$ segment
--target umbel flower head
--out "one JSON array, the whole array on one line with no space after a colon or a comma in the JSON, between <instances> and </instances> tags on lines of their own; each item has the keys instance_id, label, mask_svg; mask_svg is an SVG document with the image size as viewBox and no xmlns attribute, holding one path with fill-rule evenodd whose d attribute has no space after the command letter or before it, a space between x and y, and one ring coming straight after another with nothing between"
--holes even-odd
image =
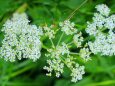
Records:
<instances>
[{"instance_id":1,"label":"umbel flower head","mask_svg":"<svg viewBox=\"0 0 115 86\"><path fill-rule=\"evenodd\" d=\"M77 32L77 28L76 30L74 22L70 22L69 20L65 20L64 22L60 22L59 25L61 27L61 31L65 32L65 34L70 35L72 35Z\"/></svg>"},{"instance_id":2,"label":"umbel flower head","mask_svg":"<svg viewBox=\"0 0 115 86\"><path fill-rule=\"evenodd\" d=\"M46 75L51 76L53 71L55 73L56 77L60 77L61 75L64 71L64 67L66 67L71 71L70 75L72 79L71 80L72 82L76 82L82 79L83 75L84 73L85 75L85 70L84 72L85 67L84 66L80 66L77 61L76 57L79 56L84 60L86 61L90 60L90 52L88 48L86 47L88 46L83 46L83 43L82 43L84 40L82 36L82 33L78 31L75 27L75 24L74 23L69 21L70 20L65 20L64 22L60 22L59 24L59 28L57 29L60 29L55 31L54 31L52 27L46 27L45 26L44 31L47 37L49 37L50 40L52 44L52 46L46 50L49 52L46 55L47 58L48 56L47 64L49 65L45 66L44 65L44 69L48 71L48 73L46 73ZM60 30L62 34L61 36L60 34L60 38L57 41L57 45L55 45L53 41L54 37L56 38L56 31L59 31ZM72 40L69 41L69 43L64 43L66 42L62 41L63 35L66 35L63 37L70 35L72 36ZM76 46L76 48L80 48L78 50L78 52L73 52L69 49L72 44ZM76 56L73 56L74 55Z\"/></svg>"},{"instance_id":3,"label":"umbel flower head","mask_svg":"<svg viewBox=\"0 0 115 86\"><path fill-rule=\"evenodd\" d=\"M6 24L5 22L3 29L1 30L5 33L4 38L2 42L2 47L0 47L0 53L1 57L12 62L16 60L17 59L21 60L21 58L28 58L34 60L32 61L36 61L41 55L41 51L40 53L41 48L41 44L40 37L43 33L42 34L42 30L35 25L31 25L30 26L29 21L25 13L20 14L16 13L15 13L11 19L6 21Z\"/></svg>"},{"instance_id":4,"label":"umbel flower head","mask_svg":"<svg viewBox=\"0 0 115 86\"><path fill-rule=\"evenodd\" d=\"M55 38L54 34L55 36L55 31L53 29L52 31L53 25L49 26L51 27L44 26L43 28L45 32L45 35L49 37L49 39L51 39Z\"/></svg>"},{"instance_id":5,"label":"umbel flower head","mask_svg":"<svg viewBox=\"0 0 115 86\"><path fill-rule=\"evenodd\" d=\"M93 35L95 38L95 40L93 42L91 41L88 42L88 44L91 50L94 54L101 53L101 55L108 55L110 56L115 55L115 16L114 14L109 16L110 12L110 10L106 5L102 4L101 5L97 5L96 8L98 12L96 13L94 13L93 22L89 23L89 21L86 29L86 31L89 35Z\"/></svg>"}]
</instances>

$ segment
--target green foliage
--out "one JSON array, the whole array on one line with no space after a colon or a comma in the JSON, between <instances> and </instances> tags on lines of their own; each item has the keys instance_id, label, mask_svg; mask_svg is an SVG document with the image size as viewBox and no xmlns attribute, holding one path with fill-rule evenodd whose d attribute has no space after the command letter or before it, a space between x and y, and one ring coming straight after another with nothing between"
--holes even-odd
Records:
<instances>
[{"instance_id":1,"label":"green foliage","mask_svg":"<svg viewBox=\"0 0 115 86\"><path fill-rule=\"evenodd\" d=\"M38 61L34 62L28 60L18 61L14 63L4 61L3 59L0 59L0 86L115 86L115 57L110 57L97 55L92 57L92 60L86 63L79 61L86 65L86 73L84 76L83 80L82 80L77 83L72 83L70 82L70 78L68 75L69 71L66 67L64 74L58 79L52 76L53 77L49 77L45 76L46 71L45 71L42 69L43 67L46 63L46 59L47 59L44 55L45 51L46 52L43 48L42 51L42 55L40 59ZM26 3L27 4L26 11L25 11L28 15L31 21L31 23L37 24L38 26L47 23L50 25L51 23L56 24L60 21L62 21L66 19L76 7L77 7L85 0L0 0L0 28L2 28L3 24L6 20L7 18L11 17L13 13L17 11L22 5ZM111 9L113 11L110 13L115 13L115 0L88 0L88 2L78 10L72 19L72 20L76 22L78 29L83 31L85 29L86 21L89 20L90 22L93 13L95 9L94 10L95 5L103 3L107 4ZM51 45L51 43L44 38L43 40L44 44L49 45ZM1 47L1 42L3 38L3 32L2 34L0 30L0 45ZM72 38L70 37L67 37L62 39L66 42ZM57 37L54 41L54 43L57 43L57 41L55 40L59 39ZM75 46L72 46L72 49L75 49ZM60 33L56 34L60 36ZM79 60L79 57L75 57L78 58ZM86 37L86 35L83 36Z\"/></svg>"}]
</instances>

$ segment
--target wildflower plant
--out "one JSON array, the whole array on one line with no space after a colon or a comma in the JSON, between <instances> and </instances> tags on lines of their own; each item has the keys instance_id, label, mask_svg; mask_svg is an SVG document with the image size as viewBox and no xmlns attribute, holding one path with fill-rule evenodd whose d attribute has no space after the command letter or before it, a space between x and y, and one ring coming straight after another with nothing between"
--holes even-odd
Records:
<instances>
[{"instance_id":1,"label":"wildflower plant","mask_svg":"<svg viewBox=\"0 0 115 86\"><path fill-rule=\"evenodd\" d=\"M74 14L76 10L72 14L69 18L63 21L58 23L57 25L53 25L53 24L49 26L46 24L45 25L41 27L37 27L36 25L31 25L26 14L24 13L18 14L20 13L15 13L11 19L7 20L5 24L3 26L2 31L5 33L4 38L2 42L2 46L0 48L0 53L2 59L3 57L6 61L10 61L13 62L17 59L20 60L23 58L28 58L33 60L34 61L38 60L40 57L42 52L41 51L42 48L46 49L46 51L45 55L47 59L47 64L42 68L47 71L46 75L49 76L53 75L51 74L55 74L55 76L59 78L64 72L64 68L67 67L70 72L69 76L71 77L71 82L76 82L82 79L82 78L85 73L85 66L79 62L78 58L79 58L86 62L90 60L91 60L91 53L92 53L96 54L101 53L101 55L106 55L110 56L115 55L115 15L110 15L110 10L105 4L101 4L96 6L97 11L94 15L93 20L92 22L87 22L87 27L85 31L89 34L89 37L94 37L94 40L89 40L88 43L82 35L82 32L78 29L75 23L70 21L71 18ZM44 40L48 40L52 43L51 44L50 46L46 46L45 43L40 39L45 36L46 37L48 37ZM63 38L67 38L65 37L70 37L72 38L68 41L64 41ZM62 33L59 37L57 36L58 32ZM75 46L76 50L72 50L72 46ZM56 44L54 41L57 37L58 39L57 41L56 39ZM84 3L80 6L81 7Z\"/></svg>"}]
</instances>

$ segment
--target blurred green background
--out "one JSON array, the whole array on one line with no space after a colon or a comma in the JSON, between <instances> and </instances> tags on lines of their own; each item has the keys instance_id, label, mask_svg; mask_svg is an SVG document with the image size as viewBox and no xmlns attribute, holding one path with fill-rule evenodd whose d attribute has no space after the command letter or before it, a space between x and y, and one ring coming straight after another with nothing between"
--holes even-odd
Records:
<instances>
[{"instance_id":1,"label":"blurred green background","mask_svg":"<svg viewBox=\"0 0 115 86\"><path fill-rule=\"evenodd\" d=\"M96 55L92 57L92 60L84 64L86 67L86 74L84 75L82 80L76 83L71 83L70 81L71 77L69 77L68 72L68 71L65 67L64 74L59 78L54 77L56 76L49 77L45 75L46 71L43 70L43 66L46 65L46 58L43 54L47 51L43 49L42 50L42 55L41 57L38 61L34 62L30 61L32 60L25 60L17 61L13 63L4 61L3 59L0 59L0 86L115 86L115 56L111 57ZM60 21L62 21L66 19L72 12L75 9L85 0L0 0L0 28L1 29L5 21L12 16L13 13L20 9L24 6L24 3L26 5L23 10L26 12L29 17L29 19L32 21L30 22L37 25L37 26L45 24L45 23L50 24L56 24ZM94 11L95 13L95 6L102 3L106 4L110 7L111 11L111 14L115 13L115 0L88 0L86 4L84 5L79 9L71 20L75 22L78 25L76 25L79 29L85 33L84 30L86 26L86 22L89 21L91 21L91 16L92 18ZM1 42L3 39L3 34L0 30L0 45L1 47ZM44 41L45 44L47 44L50 42Z\"/></svg>"}]
</instances>

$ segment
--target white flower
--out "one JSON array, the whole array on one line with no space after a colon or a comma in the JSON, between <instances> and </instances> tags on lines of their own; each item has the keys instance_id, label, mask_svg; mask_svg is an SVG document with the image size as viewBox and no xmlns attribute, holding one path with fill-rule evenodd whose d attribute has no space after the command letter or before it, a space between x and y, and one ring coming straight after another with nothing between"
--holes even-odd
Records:
<instances>
[{"instance_id":1,"label":"white flower","mask_svg":"<svg viewBox=\"0 0 115 86\"><path fill-rule=\"evenodd\" d=\"M115 28L115 15L111 15L111 16L105 19L105 23L104 26L109 29L112 30Z\"/></svg>"},{"instance_id":2,"label":"white flower","mask_svg":"<svg viewBox=\"0 0 115 86\"><path fill-rule=\"evenodd\" d=\"M111 32L109 32L108 36L106 36L103 34L98 35L95 40L94 42L89 42L88 44L91 50L94 54L101 53L101 55L109 55L110 56L115 55L115 48L114 50L115 46L115 33Z\"/></svg>"},{"instance_id":3,"label":"white flower","mask_svg":"<svg viewBox=\"0 0 115 86\"><path fill-rule=\"evenodd\" d=\"M49 61L48 59L47 62L49 66L48 67L46 66L43 68L49 72L47 75L51 75L52 72L55 71L56 77L59 77L61 73L63 73L64 62L63 64L61 57L62 59L61 54L62 56L66 54L69 55L69 50L66 44L64 43L62 43L62 46L57 46L54 48L53 48L46 50L50 53L45 55L48 57L50 57ZM50 59L51 59L51 60L50 61Z\"/></svg>"},{"instance_id":4,"label":"white flower","mask_svg":"<svg viewBox=\"0 0 115 86\"><path fill-rule=\"evenodd\" d=\"M102 4L96 6L97 11L101 12L99 13L105 16L108 16L110 12L110 9L106 6L108 5Z\"/></svg>"},{"instance_id":5,"label":"white flower","mask_svg":"<svg viewBox=\"0 0 115 86\"><path fill-rule=\"evenodd\" d=\"M57 49L59 49L62 55L67 54L68 56L70 52L68 47L67 44L66 45L63 41L62 46L58 46Z\"/></svg>"},{"instance_id":6,"label":"white flower","mask_svg":"<svg viewBox=\"0 0 115 86\"><path fill-rule=\"evenodd\" d=\"M50 53L46 54L46 56L51 58L48 60L47 61L47 62L49 66L46 66L43 68L49 72L45 75L51 76L52 72L54 71L56 75L56 77L58 77L62 74L64 70L63 71L64 67L64 66L68 67L68 70L69 68L71 72L70 77L71 75L72 79L71 81L73 82L77 82L77 81L82 79L82 75L85 73L84 70L84 66L79 66L79 64L75 62L75 58L72 58L74 57L70 55L70 51L67 45L66 43L65 45L64 41L60 47L59 45L54 48L54 47L50 49L48 49L48 52ZM65 56L67 57L64 57Z\"/></svg>"},{"instance_id":7,"label":"white flower","mask_svg":"<svg viewBox=\"0 0 115 86\"><path fill-rule=\"evenodd\" d=\"M70 52L68 48L67 43L66 45L63 41L62 46L56 46L55 48L49 49L48 48L48 52L50 52L52 57L60 58L58 57L61 55L65 55L65 54L69 55Z\"/></svg>"},{"instance_id":8,"label":"white flower","mask_svg":"<svg viewBox=\"0 0 115 86\"><path fill-rule=\"evenodd\" d=\"M110 56L115 55L115 51L114 47L115 45L115 31L114 33L115 25L115 16L114 14L110 16L109 15L110 10L109 9L106 5L102 4L103 5L98 5L96 6L97 10L98 12L99 10L99 13L95 13L93 18L93 22L92 23L88 23L86 30L86 31L89 35L93 35L95 38L95 40L93 42L91 41L88 42L88 44L90 48L91 51L95 54L100 53L102 55L108 55Z\"/></svg>"},{"instance_id":9,"label":"white flower","mask_svg":"<svg viewBox=\"0 0 115 86\"><path fill-rule=\"evenodd\" d=\"M101 15L98 13L94 13L93 22L92 23L88 22L87 25L86 31L89 35L93 35L95 36L100 32L98 31L103 30L103 27L105 23L106 18Z\"/></svg>"},{"instance_id":10,"label":"white flower","mask_svg":"<svg viewBox=\"0 0 115 86\"><path fill-rule=\"evenodd\" d=\"M86 67L82 66L79 66L79 64L76 64L75 68L72 68L72 74L71 72L72 80L70 81L74 82L78 82L77 81L82 79L83 74L85 74L84 68Z\"/></svg>"},{"instance_id":11,"label":"white flower","mask_svg":"<svg viewBox=\"0 0 115 86\"><path fill-rule=\"evenodd\" d=\"M69 21L70 20L65 20L64 22L60 22L59 25L61 29L61 31L65 32L65 34L70 35L72 35L77 32L77 28L76 30L75 25L74 23Z\"/></svg>"},{"instance_id":12,"label":"white flower","mask_svg":"<svg viewBox=\"0 0 115 86\"><path fill-rule=\"evenodd\" d=\"M51 28L53 28L53 25L52 25L49 27L46 26L44 27L43 28L45 32L45 35L49 37L49 39L51 39L55 38L55 31Z\"/></svg>"},{"instance_id":13,"label":"white flower","mask_svg":"<svg viewBox=\"0 0 115 86\"><path fill-rule=\"evenodd\" d=\"M95 36L98 32L97 28L95 23L91 23L87 22L87 26L86 31L89 35L94 35Z\"/></svg>"},{"instance_id":14,"label":"white flower","mask_svg":"<svg viewBox=\"0 0 115 86\"><path fill-rule=\"evenodd\" d=\"M82 79L83 74L85 74L84 68L86 67L82 66L78 66L80 65L74 61L75 59L71 56L68 57L70 58L66 58L65 61L65 62L67 66L71 71L70 77L71 76L72 77L71 81L73 82L77 82L77 81Z\"/></svg>"},{"instance_id":15,"label":"white flower","mask_svg":"<svg viewBox=\"0 0 115 86\"><path fill-rule=\"evenodd\" d=\"M21 14L17 14L17 13L12 16L14 17L10 19L12 20L7 20L2 30L3 32L4 30L5 36L2 43L3 44L1 48L0 47L0 51L1 57L2 57L6 60L8 60L12 62L16 60L17 59L26 58L33 59L31 60L36 61L41 55L41 51L40 53L41 47L40 35L41 36L43 34L41 29L37 28L37 26L35 25L29 25L29 21L25 13Z\"/></svg>"},{"instance_id":16,"label":"white flower","mask_svg":"<svg viewBox=\"0 0 115 86\"><path fill-rule=\"evenodd\" d=\"M101 14L97 13L94 13L93 22L94 20L95 24L99 29L102 28L105 21L105 16L104 18Z\"/></svg>"},{"instance_id":17,"label":"white flower","mask_svg":"<svg viewBox=\"0 0 115 86\"><path fill-rule=\"evenodd\" d=\"M72 56L68 56L70 57L65 59L65 63L66 63L68 68L72 69L73 68L73 64L76 64L76 62L75 62L73 57Z\"/></svg>"},{"instance_id":18,"label":"white flower","mask_svg":"<svg viewBox=\"0 0 115 86\"><path fill-rule=\"evenodd\" d=\"M52 58L51 60L47 60L47 62L49 66L47 67L48 66L44 66L44 69L48 71L49 72L45 75L50 75L51 77L51 74L54 70L56 74L56 77L59 77L62 72L63 74L64 63L61 62L60 58Z\"/></svg>"},{"instance_id":19,"label":"white flower","mask_svg":"<svg viewBox=\"0 0 115 86\"><path fill-rule=\"evenodd\" d=\"M83 48L81 49L80 50L80 54L81 58L82 58L86 61L91 60L90 56L91 52L90 53L89 48Z\"/></svg>"},{"instance_id":20,"label":"white flower","mask_svg":"<svg viewBox=\"0 0 115 86\"><path fill-rule=\"evenodd\" d=\"M79 34L75 34L73 37L73 41L77 47L81 47L81 45L83 41L83 37L80 35L82 35L81 31Z\"/></svg>"},{"instance_id":21,"label":"white flower","mask_svg":"<svg viewBox=\"0 0 115 86\"><path fill-rule=\"evenodd\" d=\"M46 66L43 68L49 72L45 75L51 76L51 72L55 71L54 72L56 73L56 77L58 77L62 74L60 73L63 73L64 69L63 71L64 65L65 64L71 71L71 75L70 75L72 78L71 82L72 81L73 82L77 82L77 81L82 79L83 74L85 74L84 67L85 66L79 66L79 64L74 61L73 57L71 57L65 58L65 61L64 58L59 57L60 58L56 58L52 57L51 59L53 60L47 60L47 62L49 65L49 67ZM63 61L61 60L62 58L63 60ZM62 62L64 61L65 63Z\"/></svg>"}]
</instances>

